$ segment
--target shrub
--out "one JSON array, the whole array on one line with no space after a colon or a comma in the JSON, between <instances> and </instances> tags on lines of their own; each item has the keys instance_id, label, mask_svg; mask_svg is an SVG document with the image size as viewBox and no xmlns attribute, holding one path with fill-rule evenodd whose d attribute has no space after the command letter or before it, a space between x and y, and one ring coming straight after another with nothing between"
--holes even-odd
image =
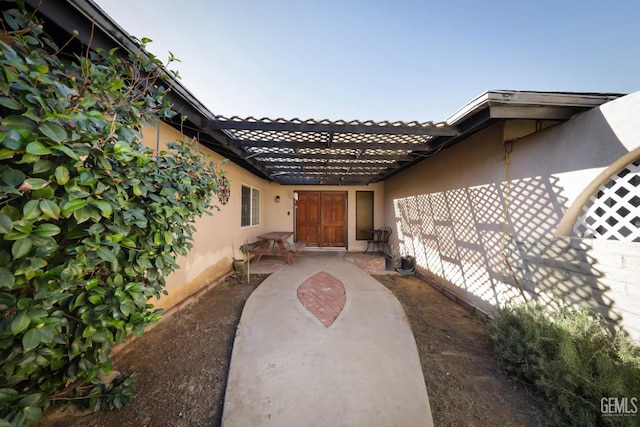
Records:
<instances>
[{"instance_id":1,"label":"shrub","mask_svg":"<svg viewBox=\"0 0 640 427\"><path fill-rule=\"evenodd\" d=\"M506 370L517 378L535 386L547 399L550 405L550 420L556 424L583 426L612 424L621 425L637 425L639 415L628 417L603 416L600 401L604 398L640 398L640 349L620 334L612 335L605 320L590 309L550 308L534 302L513 307L500 309L487 327L495 345L496 352Z\"/></svg>"},{"instance_id":2,"label":"shrub","mask_svg":"<svg viewBox=\"0 0 640 427\"><path fill-rule=\"evenodd\" d=\"M169 144L169 151L155 154L140 144L140 129L146 122L173 115L162 85L166 67L155 56L94 50L81 55L63 57L55 43L45 34L42 26L16 2L16 8L2 10L0 73L0 426L19 426L39 418L52 401L77 402L94 409L119 407L131 402L133 375L119 377L107 385L100 380L112 370L110 355L113 344L124 341L129 333L141 334L145 326L158 320L160 314L149 301L165 292L165 276L178 268L175 259L191 248L194 219L208 211L218 178L215 166L184 143Z\"/></svg>"}]
</instances>

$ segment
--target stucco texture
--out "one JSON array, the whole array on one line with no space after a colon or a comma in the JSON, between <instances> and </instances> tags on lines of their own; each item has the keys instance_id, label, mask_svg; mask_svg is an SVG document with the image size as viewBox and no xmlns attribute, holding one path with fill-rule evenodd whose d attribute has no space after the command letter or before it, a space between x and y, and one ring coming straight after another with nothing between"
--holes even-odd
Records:
<instances>
[{"instance_id":1,"label":"stucco texture","mask_svg":"<svg viewBox=\"0 0 640 427\"><path fill-rule=\"evenodd\" d=\"M640 123L637 118L640 107L640 93L635 93L576 116L566 122L545 128L516 140L504 140L509 133L503 123L494 125L385 181L385 218L395 227L392 239L403 252L414 255L420 272L436 281L454 295L488 312L511 301L521 301L526 293L536 294L536 289L520 289L514 282L513 268L505 261L504 250L510 236L521 236L528 239L553 238L570 207L579 202L589 184L599 179L603 172L622 158L633 157L639 145ZM559 277L549 287L553 288L562 281ZM572 287L577 293L581 282Z\"/></svg>"},{"instance_id":2,"label":"stucco texture","mask_svg":"<svg viewBox=\"0 0 640 427\"><path fill-rule=\"evenodd\" d=\"M193 237L193 247L186 257L179 257L177 261L180 268L167 278L167 295L152 303L158 308L169 309L230 272L233 258L242 258L240 247L246 242L255 242L258 235L273 231L295 231L295 210L294 191L347 191L347 250L352 251L363 251L366 247L366 241L356 240L355 217L355 191L374 191L374 227L381 227L385 225L383 210L384 194L384 183L380 182L366 186L283 186L257 177L231 162L223 163L223 158L192 139L193 146L210 156L230 180L231 197L226 205L221 205L214 196L213 202L219 209L212 210L213 215L200 217L195 224L196 232ZM260 221L257 226L242 227L240 219L241 207L241 188L244 185L260 190ZM166 149L166 142L181 140L185 138L179 131L164 123L148 125L143 131L143 144L157 150ZM279 195L279 202L274 201Z\"/></svg>"}]
</instances>

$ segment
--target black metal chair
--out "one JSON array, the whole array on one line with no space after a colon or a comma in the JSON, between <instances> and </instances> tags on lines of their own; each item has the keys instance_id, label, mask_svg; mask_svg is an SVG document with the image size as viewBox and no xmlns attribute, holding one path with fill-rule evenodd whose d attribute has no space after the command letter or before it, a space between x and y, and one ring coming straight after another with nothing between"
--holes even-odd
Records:
<instances>
[{"instance_id":1,"label":"black metal chair","mask_svg":"<svg viewBox=\"0 0 640 427\"><path fill-rule=\"evenodd\" d=\"M367 246L364 253L368 253L368 252L371 246L375 249L376 245L376 243L378 240L378 235L380 231L380 230L376 229L373 229L369 230L363 230L363 232L371 233L371 238L367 240Z\"/></svg>"},{"instance_id":2,"label":"black metal chair","mask_svg":"<svg viewBox=\"0 0 640 427\"><path fill-rule=\"evenodd\" d=\"M369 247L372 246L374 251L390 254L390 250L389 241L392 231L390 227L383 227L379 229L373 230L372 239L367 241L367 247L365 252L369 252Z\"/></svg>"},{"instance_id":3,"label":"black metal chair","mask_svg":"<svg viewBox=\"0 0 640 427\"><path fill-rule=\"evenodd\" d=\"M378 237L378 241L376 242L376 246L381 253L390 254L390 247L389 243L390 237L392 233L392 229L389 227L381 227Z\"/></svg>"}]
</instances>

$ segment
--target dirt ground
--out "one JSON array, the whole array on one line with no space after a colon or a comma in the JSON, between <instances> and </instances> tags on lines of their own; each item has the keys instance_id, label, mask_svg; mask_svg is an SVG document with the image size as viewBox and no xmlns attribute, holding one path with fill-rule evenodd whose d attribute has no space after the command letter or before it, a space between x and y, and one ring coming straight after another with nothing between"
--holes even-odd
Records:
<instances>
[{"instance_id":1,"label":"dirt ground","mask_svg":"<svg viewBox=\"0 0 640 427\"><path fill-rule=\"evenodd\" d=\"M546 425L544 417L544 404L534 392L521 384L513 381L501 370L494 355L492 343L481 322L466 310L423 281L413 276L374 276L393 292L401 303L410 323L418 348L435 426L537 426Z\"/></svg>"},{"instance_id":2,"label":"dirt ground","mask_svg":"<svg viewBox=\"0 0 640 427\"><path fill-rule=\"evenodd\" d=\"M116 370L139 373L135 388L137 395L132 405L119 410L91 413L81 417L49 413L37 426L69 427L102 426L134 427L147 426L220 426L227 374L235 332L246 299L267 275L253 273L249 284L240 284L235 278L230 278L208 291L196 302L184 308L133 342L114 357ZM435 426L544 426L543 405L527 388L510 380L498 367L492 351L492 344L481 323L464 309L418 278L393 273L374 276L395 294L405 310L413 331L420 355Z\"/></svg>"}]
</instances>

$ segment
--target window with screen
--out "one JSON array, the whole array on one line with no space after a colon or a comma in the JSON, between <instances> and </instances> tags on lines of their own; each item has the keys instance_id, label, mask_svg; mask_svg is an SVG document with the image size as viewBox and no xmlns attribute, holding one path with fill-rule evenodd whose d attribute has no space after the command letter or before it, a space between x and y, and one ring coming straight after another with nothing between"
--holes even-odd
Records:
<instances>
[{"instance_id":1,"label":"window with screen","mask_svg":"<svg viewBox=\"0 0 640 427\"><path fill-rule=\"evenodd\" d=\"M242 202L241 211L241 226L244 227L259 225L260 221L260 190L242 184L241 190L242 194L241 195Z\"/></svg>"}]
</instances>

